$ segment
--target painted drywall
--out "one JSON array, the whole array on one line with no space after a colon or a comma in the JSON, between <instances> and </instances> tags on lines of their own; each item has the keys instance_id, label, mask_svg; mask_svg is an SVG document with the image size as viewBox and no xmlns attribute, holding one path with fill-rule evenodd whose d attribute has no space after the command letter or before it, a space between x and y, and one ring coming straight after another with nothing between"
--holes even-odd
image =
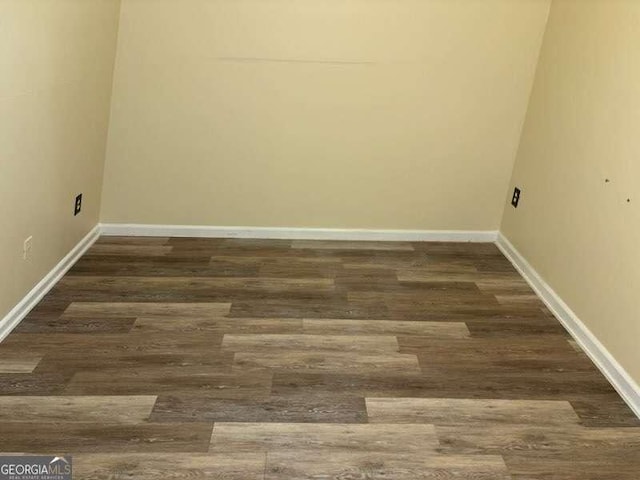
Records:
<instances>
[{"instance_id":1,"label":"painted drywall","mask_svg":"<svg viewBox=\"0 0 640 480\"><path fill-rule=\"evenodd\" d=\"M24 297L98 222L114 59L119 15L119 0L0 0L0 226L0 319ZM81 191L84 195L83 212L77 217L73 216L74 198ZM33 235L31 257L23 261L23 241Z\"/></svg>"},{"instance_id":2,"label":"painted drywall","mask_svg":"<svg viewBox=\"0 0 640 480\"><path fill-rule=\"evenodd\" d=\"M640 57L637 53L640 42L640 1L598 0L578 1L554 0L522 139L511 183L522 188L520 207L506 209L502 229L507 237L604 345L635 380L640 383L640 91Z\"/></svg>"},{"instance_id":3,"label":"painted drywall","mask_svg":"<svg viewBox=\"0 0 640 480\"><path fill-rule=\"evenodd\" d=\"M331 0L314 2L295 0L123 0L101 218L102 222L234 226L478 230L494 230L498 228L550 4L547 0Z\"/></svg>"}]
</instances>

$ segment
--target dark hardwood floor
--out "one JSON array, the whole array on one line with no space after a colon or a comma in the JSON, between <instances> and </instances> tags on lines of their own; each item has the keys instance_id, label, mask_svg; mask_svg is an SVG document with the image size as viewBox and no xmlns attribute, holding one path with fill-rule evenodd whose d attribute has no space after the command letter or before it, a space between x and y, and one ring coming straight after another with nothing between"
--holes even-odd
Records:
<instances>
[{"instance_id":1,"label":"dark hardwood floor","mask_svg":"<svg viewBox=\"0 0 640 480\"><path fill-rule=\"evenodd\" d=\"M391 243L104 237L86 254L0 346L0 452L73 454L75 479L341 479L640 480L640 422L493 244Z\"/></svg>"}]
</instances>

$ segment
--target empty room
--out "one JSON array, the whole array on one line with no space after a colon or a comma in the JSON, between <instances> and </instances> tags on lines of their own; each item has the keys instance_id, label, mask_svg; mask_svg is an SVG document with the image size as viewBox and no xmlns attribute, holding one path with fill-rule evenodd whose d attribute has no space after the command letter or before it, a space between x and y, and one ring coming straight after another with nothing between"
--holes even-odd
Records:
<instances>
[{"instance_id":1,"label":"empty room","mask_svg":"<svg viewBox=\"0 0 640 480\"><path fill-rule=\"evenodd\" d=\"M0 0L0 480L160 480L189 478L231 480L640 480L640 0Z\"/></svg>"}]
</instances>

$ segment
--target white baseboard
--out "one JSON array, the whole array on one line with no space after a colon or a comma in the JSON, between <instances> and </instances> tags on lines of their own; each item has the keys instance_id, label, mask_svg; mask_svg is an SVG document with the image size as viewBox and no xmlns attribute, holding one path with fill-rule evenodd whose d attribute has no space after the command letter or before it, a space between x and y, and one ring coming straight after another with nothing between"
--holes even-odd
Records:
<instances>
[{"instance_id":1,"label":"white baseboard","mask_svg":"<svg viewBox=\"0 0 640 480\"><path fill-rule=\"evenodd\" d=\"M499 233L496 244L552 312L605 376L636 415L640 418L640 387L606 348L552 288L546 282L502 233Z\"/></svg>"},{"instance_id":2,"label":"white baseboard","mask_svg":"<svg viewBox=\"0 0 640 480\"><path fill-rule=\"evenodd\" d=\"M345 229L295 228L245 227L195 226L175 225L115 224L101 224L101 234L111 236L158 236L212 238L280 239L295 240L338 240L361 241L430 241L492 243L497 240L497 231L393 230Z\"/></svg>"},{"instance_id":3,"label":"white baseboard","mask_svg":"<svg viewBox=\"0 0 640 480\"><path fill-rule=\"evenodd\" d=\"M100 227L97 225L24 297L5 317L0 320L0 341L2 341L41 300L55 285L84 253L93 245L100 235Z\"/></svg>"}]
</instances>

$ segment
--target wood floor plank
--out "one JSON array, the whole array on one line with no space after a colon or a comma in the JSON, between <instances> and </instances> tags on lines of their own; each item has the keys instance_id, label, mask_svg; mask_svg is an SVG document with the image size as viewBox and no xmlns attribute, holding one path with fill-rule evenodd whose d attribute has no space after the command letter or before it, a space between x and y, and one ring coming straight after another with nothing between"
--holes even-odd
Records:
<instances>
[{"instance_id":1,"label":"wood floor plank","mask_svg":"<svg viewBox=\"0 0 640 480\"><path fill-rule=\"evenodd\" d=\"M264 352L260 353L240 352L234 355L234 366L241 368L269 368L283 371L307 371L341 373L358 373L363 374L382 371L393 372L400 374L421 373L416 355L407 354L383 354L373 355L369 354L317 351L286 351L284 352Z\"/></svg>"},{"instance_id":2,"label":"wood floor plank","mask_svg":"<svg viewBox=\"0 0 640 480\"><path fill-rule=\"evenodd\" d=\"M515 305L513 306L523 305L532 307L537 308L544 308L545 304L535 293L531 292L527 294L519 294L511 292L507 294L496 294L495 296L499 303L505 305Z\"/></svg>"},{"instance_id":3,"label":"wood floor plank","mask_svg":"<svg viewBox=\"0 0 640 480\"><path fill-rule=\"evenodd\" d=\"M95 254L102 255L114 255L112 256L123 255L152 256L165 255L171 252L173 248L172 246L162 245L141 245L119 244L97 243L90 248L87 253L87 257Z\"/></svg>"},{"instance_id":4,"label":"wood floor plank","mask_svg":"<svg viewBox=\"0 0 640 480\"><path fill-rule=\"evenodd\" d=\"M348 299L354 301L366 301L375 300L381 298L389 305L406 306L413 306L417 304L433 307L434 309L452 306L464 307L477 309L486 308L490 308L504 310L497 301L493 295L489 295L473 290L458 291L436 290L428 288L429 289L407 289L400 291L380 292L372 292L350 291L347 295Z\"/></svg>"},{"instance_id":5,"label":"wood floor plank","mask_svg":"<svg viewBox=\"0 0 640 480\"><path fill-rule=\"evenodd\" d=\"M206 480L263 480L266 463L266 455L262 453L241 452L243 453L203 454L182 453L178 455L165 455L160 453L150 454L83 454L74 456L73 462L74 475L84 480L113 480L121 478L130 478L138 480L182 480L191 478Z\"/></svg>"},{"instance_id":6,"label":"wood floor plank","mask_svg":"<svg viewBox=\"0 0 640 480\"><path fill-rule=\"evenodd\" d=\"M340 259L317 257L300 257L290 258L286 257L254 258L259 267L259 275L263 277L272 278L276 277L289 278L329 278L333 279L338 274L344 270Z\"/></svg>"},{"instance_id":7,"label":"wood floor plank","mask_svg":"<svg viewBox=\"0 0 640 480\"><path fill-rule=\"evenodd\" d=\"M361 335L372 334L403 335L418 335L427 337L448 338L464 338L470 335L468 328L464 322L424 322L404 321L372 320L328 319L303 319L303 328L305 333L322 335L341 334Z\"/></svg>"},{"instance_id":8,"label":"wood floor plank","mask_svg":"<svg viewBox=\"0 0 640 480\"><path fill-rule=\"evenodd\" d=\"M3 345L14 350L29 349L40 354L46 353L50 354L57 353L64 349L73 350L79 357L90 356L94 353L115 353L125 351L130 351L152 353L164 353L169 354L177 352L188 353L196 353L214 349L220 346L223 336L216 332L193 332L171 336L161 332L156 333L130 332L128 333L110 334L60 333L54 335L38 333L15 333L6 339Z\"/></svg>"},{"instance_id":9,"label":"wood floor plank","mask_svg":"<svg viewBox=\"0 0 640 480\"><path fill-rule=\"evenodd\" d=\"M80 276L69 276L62 279L57 287L61 291L65 289L75 290L76 294L93 292L97 293L121 290L132 292L150 289L183 291L186 289L195 293L206 291L210 293L233 293L238 291L260 293L298 293L302 292L311 293L331 293L334 289L334 281L330 279L284 278L234 277L94 277L84 278Z\"/></svg>"},{"instance_id":10,"label":"wood floor plank","mask_svg":"<svg viewBox=\"0 0 640 480\"><path fill-rule=\"evenodd\" d=\"M129 348L125 345L120 347L94 349L90 355L83 352L64 350L54 350L46 354L34 372L38 374L64 374L70 380L76 372L88 372L110 370L116 370L124 374L137 369L143 369L159 370L169 367L178 368L207 366L222 371L226 371L233 362L233 352L221 352L217 349L209 349L209 351L202 351L202 346L192 349L169 346L167 350L150 350L146 348Z\"/></svg>"},{"instance_id":11,"label":"wood floor plank","mask_svg":"<svg viewBox=\"0 0 640 480\"><path fill-rule=\"evenodd\" d=\"M385 479L404 480L427 479L494 480L511 480L502 457L496 456L460 456L393 454L376 452L359 453L349 452L334 453L329 456L323 456L312 450L304 452L297 451L289 452L268 452L265 480L304 479L360 479L381 480Z\"/></svg>"},{"instance_id":12,"label":"wood floor plank","mask_svg":"<svg viewBox=\"0 0 640 480\"><path fill-rule=\"evenodd\" d=\"M380 292L395 291L403 288L398 282L395 274L395 270L375 265L363 265L358 268L344 268L335 274L336 287L348 292L358 291L371 292Z\"/></svg>"},{"instance_id":13,"label":"wood floor plank","mask_svg":"<svg viewBox=\"0 0 640 480\"><path fill-rule=\"evenodd\" d=\"M96 244L111 244L134 245L165 245L169 243L171 237L144 237L122 236L118 236L102 235L97 239Z\"/></svg>"},{"instance_id":14,"label":"wood floor plank","mask_svg":"<svg viewBox=\"0 0 640 480\"><path fill-rule=\"evenodd\" d=\"M349 396L357 398L372 397L428 397L437 395L442 387L439 383L429 376L418 373L394 373L381 369L364 374L344 373L311 373L303 371L275 371L273 379L272 394L285 397L296 394L315 395L323 394ZM446 381L450 384L450 378Z\"/></svg>"},{"instance_id":15,"label":"wood floor plank","mask_svg":"<svg viewBox=\"0 0 640 480\"><path fill-rule=\"evenodd\" d=\"M19 374L15 373L5 374L0 373L0 394L4 396L19 395L59 395L63 393L69 378L65 373L55 370L56 371L45 373L35 373Z\"/></svg>"},{"instance_id":16,"label":"wood floor plank","mask_svg":"<svg viewBox=\"0 0 640 480\"><path fill-rule=\"evenodd\" d=\"M513 479L531 479L576 480L576 470L580 471L580 480L601 480L605 479L628 480L637 480L640 469L640 462L637 456L630 456L624 450L616 449L614 450L606 450L600 455L569 457L563 454L558 455L546 454L543 461L524 454L510 453L505 459Z\"/></svg>"},{"instance_id":17,"label":"wood floor plank","mask_svg":"<svg viewBox=\"0 0 640 480\"><path fill-rule=\"evenodd\" d=\"M63 332L68 333L128 333L133 327L136 319L123 317L119 318L96 317L78 318L63 317L63 318L50 319L28 318L22 321L14 331L17 333L59 333Z\"/></svg>"},{"instance_id":18,"label":"wood floor plank","mask_svg":"<svg viewBox=\"0 0 640 480\"><path fill-rule=\"evenodd\" d=\"M494 398L515 399L550 400L564 400L568 401L576 397L589 397L613 393L611 385L605 380L599 372L567 371L547 372L541 373L539 369L523 370L511 368L490 368L482 367L475 369L470 368L468 363L457 367L430 369L427 376L431 383L424 391L430 391L430 396L438 398L477 398L490 399Z\"/></svg>"},{"instance_id":19,"label":"wood floor plank","mask_svg":"<svg viewBox=\"0 0 640 480\"><path fill-rule=\"evenodd\" d=\"M474 243L452 242L414 242L413 244L417 251L431 255L452 255L459 258L464 257L470 257L474 258L487 256L488 258L495 257L497 261L504 258L500 251L494 243Z\"/></svg>"},{"instance_id":20,"label":"wood floor plank","mask_svg":"<svg viewBox=\"0 0 640 480\"><path fill-rule=\"evenodd\" d=\"M166 423L110 424L102 422L82 423L75 423L59 421L46 423L0 422L0 452L28 452L34 454L48 455L52 452L91 453L179 453L183 452L200 453L207 452L213 428L213 423Z\"/></svg>"},{"instance_id":21,"label":"wood floor plank","mask_svg":"<svg viewBox=\"0 0 640 480\"><path fill-rule=\"evenodd\" d=\"M27 352L20 354L8 354L0 353L0 374L22 374L31 373L42 359L42 355Z\"/></svg>"},{"instance_id":22,"label":"wood floor plank","mask_svg":"<svg viewBox=\"0 0 640 480\"><path fill-rule=\"evenodd\" d=\"M604 450L617 450L628 453L636 451L640 448L640 428L595 428L578 425L545 425L541 424L531 425L501 423L497 424L485 423L481 425L463 424L436 427L437 436L443 446L442 451L447 453L468 454L472 453L506 455L516 452L527 452L532 457L542 458L545 453L553 453L554 457L564 454L567 459L601 455L605 457L612 453Z\"/></svg>"},{"instance_id":23,"label":"wood floor plank","mask_svg":"<svg viewBox=\"0 0 640 480\"><path fill-rule=\"evenodd\" d=\"M464 320L472 336L478 338L502 338L509 342L510 338L527 336L535 338L536 336L557 335L568 336L568 334L559 322L555 320L552 321L542 315L538 318L528 318L525 320L517 317L505 318L468 318Z\"/></svg>"},{"instance_id":24,"label":"wood floor plank","mask_svg":"<svg viewBox=\"0 0 640 480\"><path fill-rule=\"evenodd\" d=\"M153 332L182 333L198 331L205 331L229 334L303 334L303 323L301 319L274 319L228 318L224 317L218 318L190 318L174 317L163 319L148 317L141 317L136 319L133 328L136 332Z\"/></svg>"},{"instance_id":25,"label":"wood floor plank","mask_svg":"<svg viewBox=\"0 0 640 480\"><path fill-rule=\"evenodd\" d=\"M221 248L244 249L258 248L263 249L281 249L287 251L291 248L292 240L286 239L275 239L253 238L222 238L224 239L219 239Z\"/></svg>"},{"instance_id":26,"label":"wood floor plank","mask_svg":"<svg viewBox=\"0 0 640 480\"><path fill-rule=\"evenodd\" d=\"M68 383L65 391L70 395L143 395L153 393L193 393L211 398L228 399L260 398L268 396L271 388L272 375L266 371L249 373L228 371L228 369L215 366L171 366L169 367L148 367L130 368L125 371L117 369L109 369L93 371L82 371L75 374Z\"/></svg>"},{"instance_id":27,"label":"wood floor plank","mask_svg":"<svg viewBox=\"0 0 640 480\"><path fill-rule=\"evenodd\" d=\"M550 370L593 371L593 365L587 358L571 354L565 335L539 335L535 338L512 338L507 341L503 338L456 338L444 339L428 337L397 335L401 353L417 353L422 366L442 366L446 368L460 366L475 369L492 366L528 370L536 370L545 369Z\"/></svg>"},{"instance_id":28,"label":"wood floor plank","mask_svg":"<svg viewBox=\"0 0 640 480\"><path fill-rule=\"evenodd\" d=\"M419 265L414 264L410 266L399 268L403 270L409 270L413 272L420 272L428 275L445 275L449 273L456 274L461 274L468 273L477 275L479 271L477 265L473 262L467 259L462 260L440 261L436 260L426 261L423 264Z\"/></svg>"},{"instance_id":29,"label":"wood floor plank","mask_svg":"<svg viewBox=\"0 0 640 480\"><path fill-rule=\"evenodd\" d=\"M199 318L211 316L216 317L224 316L229 313L231 307L231 303L213 303L209 302L195 303L145 303L123 302L72 302L62 315L74 317L93 316L123 317L127 318L134 317L172 317L176 316L183 317L195 317Z\"/></svg>"},{"instance_id":30,"label":"wood floor plank","mask_svg":"<svg viewBox=\"0 0 640 480\"><path fill-rule=\"evenodd\" d=\"M337 451L345 450L349 451L395 453L418 452L422 454L434 451L439 445L434 426L422 424L415 425L365 424L245 423L232 422L234 423L217 422L214 427L210 448L211 452L240 451L287 451L304 450L315 451L320 455L331 455Z\"/></svg>"},{"instance_id":31,"label":"wood floor plank","mask_svg":"<svg viewBox=\"0 0 640 480\"><path fill-rule=\"evenodd\" d=\"M577 469L581 470L580 478L632 478L637 471L640 461L636 453L640 447L640 428L593 428L575 425L550 426L540 425L486 424L479 425L439 426L437 431L441 446L440 452L458 454L502 455L515 478L556 478L573 479ZM587 465L589 470L581 471Z\"/></svg>"},{"instance_id":32,"label":"wood floor plank","mask_svg":"<svg viewBox=\"0 0 640 480\"><path fill-rule=\"evenodd\" d=\"M211 262L209 256L177 256L173 255L159 256L150 256L120 255L116 257L107 255L95 255L85 256L70 270L69 275L74 276L86 276L103 277L107 276L168 277L259 277L259 264L240 264L232 262Z\"/></svg>"},{"instance_id":33,"label":"wood floor plank","mask_svg":"<svg viewBox=\"0 0 640 480\"><path fill-rule=\"evenodd\" d=\"M611 425L640 425L638 420L634 423L627 407L614 401L615 393L599 372L556 372L542 375L536 371L523 373L516 370L484 373L484 368L469 372L467 366L455 369L430 369L418 374L399 374L382 370L363 374L344 372L340 374L297 371L275 371L272 392L284 395L296 393L327 393L363 397L383 397L454 398L552 400L570 401L581 414L581 420L598 426ZM577 399L593 398L593 402L576 404Z\"/></svg>"},{"instance_id":34,"label":"wood floor plank","mask_svg":"<svg viewBox=\"0 0 640 480\"><path fill-rule=\"evenodd\" d=\"M315 266L342 267L344 263L338 258L332 257L310 256L291 256L289 250L283 250L279 256L270 255L266 257L261 255L248 256L246 255L214 255L209 258L211 263L227 261L246 265L267 266L277 266L284 267L290 265L292 268L288 277L293 277L292 273L296 271L298 267L309 265Z\"/></svg>"},{"instance_id":35,"label":"wood floor plank","mask_svg":"<svg viewBox=\"0 0 640 480\"><path fill-rule=\"evenodd\" d=\"M229 317L252 317L261 318L266 317L311 318L350 318L389 319L391 318L384 300L350 301L341 297L329 299L290 298L286 299L255 299L234 301Z\"/></svg>"},{"instance_id":36,"label":"wood floor plank","mask_svg":"<svg viewBox=\"0 0 640 480\"><path fill-rule=\"evenodd\" d=\"M481 282L486 279L501 280L519 280L516 274L509 272L492 273L484 272L462 271L430 271L422 269L399 269L397 272L397 277L400 282L420 283L423 282Z\"/></svg>"},{"instance_id":37,"label":"wood floor plank","mask_svg":"<svg viewBox=\"0 0 640 480\"><path fill-rule=\"evenodd\" d=\"M207 398L205 395L194 394L188 395L183 394L159 395L150 420L157 422L249 422L262 423L266 422L287 423L367 423L367 418L364 399L360 397L345 396L338 393L328 395L320 393L312 394L291 394L284 396L272 395L267 398L260 398L237 400Z\"/></svg>"},{"instance_id":38,"label":"wood floor plank","mask_svg":"<svg viewBox=\"0 0 640 480\"><path fill-rule=\"evenodd\" d=\"M292 242L292 249L339 250L365 250L374 251L378 250L389 251L413 251L414 247L410 243L400 242L381 242L359 241L335 241L313 240L296 240Z\"/></svg>"},{"instance_id":39,"label":"wood floor plank","mask_svg":"<svg viewBox=\"0 0 640 480\"><path fill-rule=\"evenodd\" d=\"M157 397L153 395L139 396L119 396L110 395L106 396L0 396L0 422L36 422L40 423L55 422L77 423L82 422L100 422L116 424L140 423L148 419Z\"/></svg>"},{"instance_id":40,"label":"wood floor plank","mask_svg":"<svg viewBox=\"0 0 640 480\"><path fill-rule=\"evenodd\" d=\"M475 283L479 289L485 293L497 295L504 294L516 294L527 295L532 293L533 291L528 283L521 277L517 275L509 277L501 276L497 279L490 275L485 275L480 279L475 281Z\"/></svg>"},{"instance_id":41,"label":"wood floor plank","mask_svg":"<svg viewBox=\"0 0 640 480\"><path fill-rule=\"evenodd\" d=\"M581 424L588 427L596 427L600 428L613 427L621 428L636 427L640 427L640 420L633 412L619 395L614 390L606 393L583 395L575 395L569 400L581 420Z\"/></svg>"},{"instance_id":42,"label":"wood floor plank","mask_svg":"<svg viewBox=\"0 0 640 480\"><path fill-rule=\"evenodd\" d=\"M277 350L281 352L288 351L317 351L329 350L329 351L375 353L396 352L400 349L396 337L391 335L327 335L305 334L225 334L222 341L222 347L228 349L239 352L248 352L253 353L263 351L270 351Z\"/></svg>"},{"instance_id":43,"label":"wood floor plank","mask_svg":"<svg viewBox=\"0 0 640 480\"><path fill-rule=\"evenodd\" d=\"M559 401L508 400L498 399L489 400L475 399L401 398L367 398L366 403L369 420L373 423L425 423L437 425L502 423L511 424L556 425L573 425L579 423L579 419L569 402Z\"/></svg>"}]
</instances>

